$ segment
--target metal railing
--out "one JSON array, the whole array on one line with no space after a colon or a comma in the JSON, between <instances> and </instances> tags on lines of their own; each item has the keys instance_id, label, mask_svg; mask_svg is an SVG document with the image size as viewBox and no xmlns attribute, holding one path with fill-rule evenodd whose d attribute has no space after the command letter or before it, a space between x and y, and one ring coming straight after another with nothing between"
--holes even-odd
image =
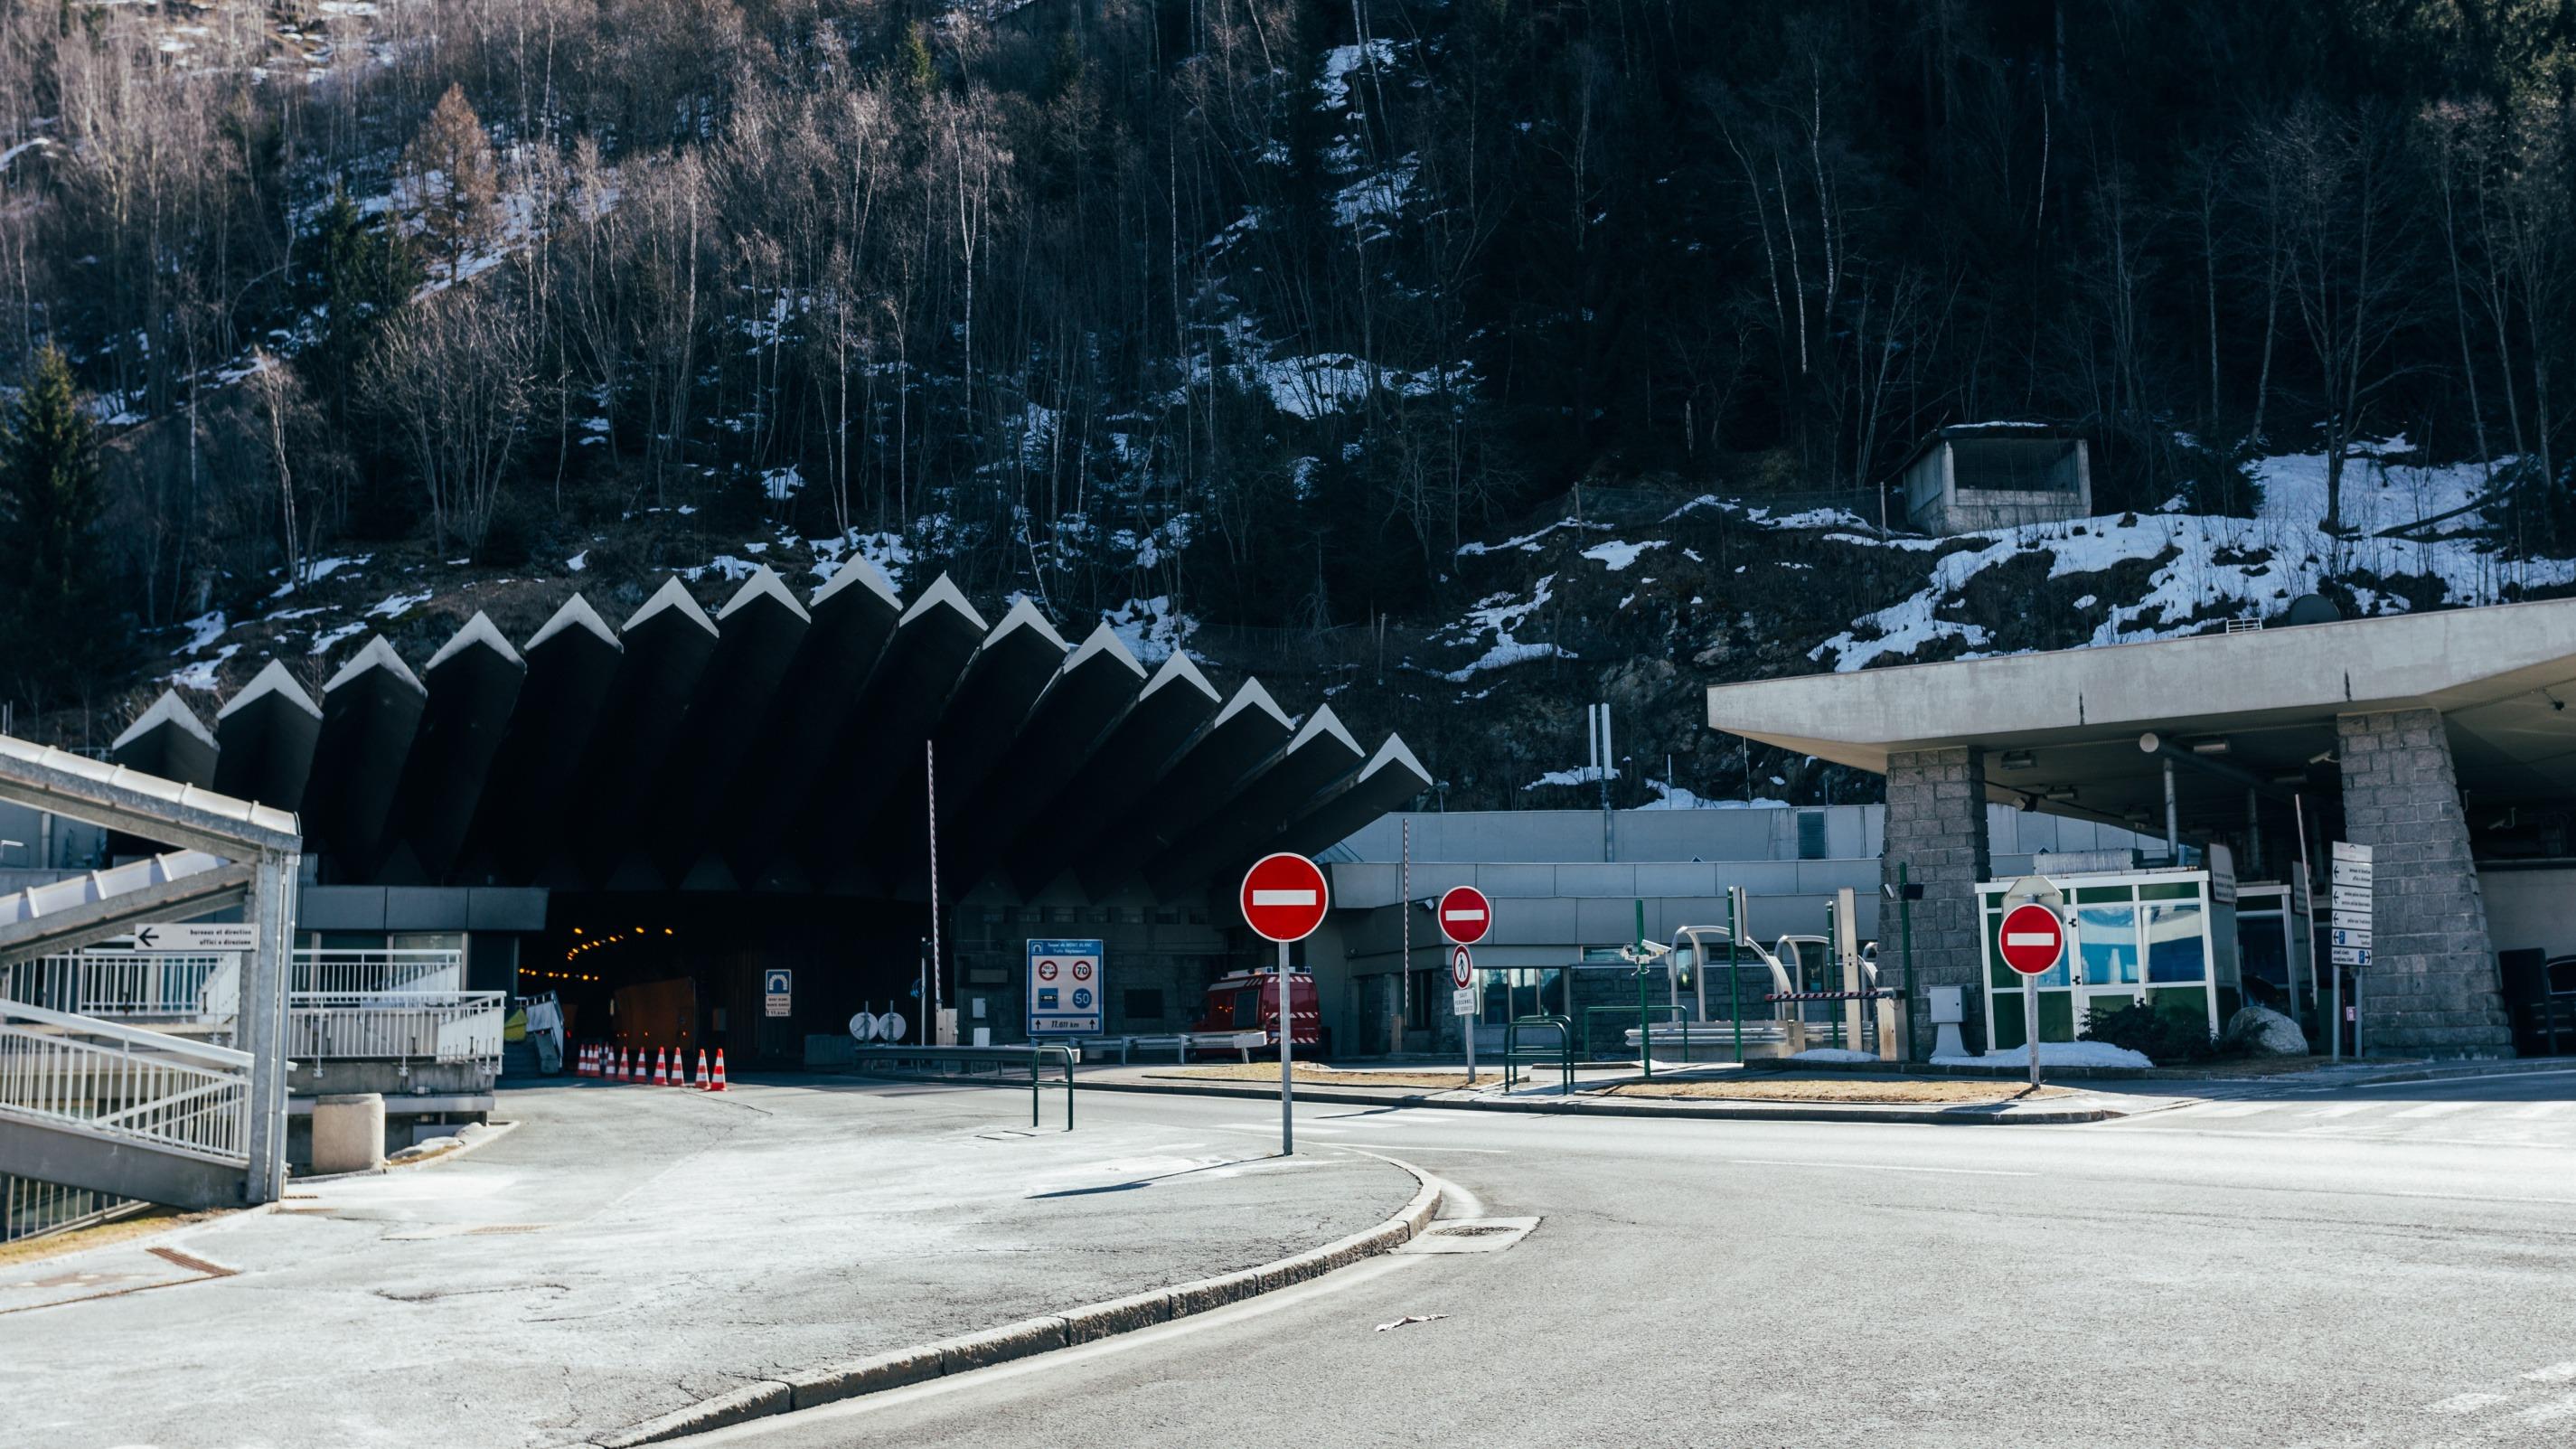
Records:
<instances>
[{"instance_id":1,"label":"metal railing","mask_svg":"<svg viewBox=\"0 0 2576 1449\"><path fill-rule=\"evenodd\" d=\"M1041 1043L1027 1045L986 1047L922 1045L861 1046L855 1048L855 1066L865 1072L868 1063L876 1062L890 1068L907 1063L953 1062L964 1064L992 1063L1000 1066L1024 1061L1028 1064L1033 1128L1039 1125L1041 1065L1051 1055L1063 1064L1066 1105L1065 1131L1074 1130L1075 1065L1082 1057L1078 1048L1061 1044Z\"/></svg>"},{"instance_id":2,"label":"metal railing","mask_svg":"<svg viewBox=\"0 0 2576 1449\"><path fill-rule=\"evenodd\" d=\"M177 953L108 948L94 948L0 963L0 998L73 1014L129 1019L188 1019L227 1022L234 1013L238 994L238 952Z\"/></svg>"},{"instance_id":3,"label":"metal railing","mask_svg":"<svg viewBox=\"0 0 2576 1449\"><path fill-rule=\"evenodd\" d=\"M236 1167L246 1167L251 1055L233 1049L15 1002L0 1002L0 1113L101 1138L130 1141Z\"/></svg>"},{"instance_id":4,"label":"metal railing","mask_svg":"<svg viewBox=\"0 0 2576 1449\"><path fill-rule=\"evenodd\" d=\"M151 1206L140 1200L29 1178L0 1174L0 1245L69 1231L113 1219Z\"/></svg>"},{"instance_id":5,"label":"metal railing","mask_svg":"<svg viewBox=\"0 0 2576 1449\"><path fill-rule=\"evenodd\" d=\"M497 1075L502 1055L506 993L495 991L375 992L304 992L291 995L288 1011L287 1054L299 1060L365 1059L468 1064Z\"/></svg>"},{"instance_id":6,"label":"metal railing","mask_svg":"<svg viewBox=\"0 0 2576 1449\"><path fill-rule=\"evenodd\" d=\"M378 949L300 948L294 954L294 972L290 987L293 992L341 994L462 990L463 951L455 949Z\"/></svg>"},{"instance_id":7,"label":"metal railing","mask_svg":"<svg viewBox=\"0 0 2576 1449\"><path fill-rule=\"evenodd\" d=\"M1561 1095L1570 1096L1575 1076L1575 1026L1569 1018L1558 1014L1542 1014L1517 1018L1506 1024L1503 1056L1506 1090L1517 1085L1520 1063L1555 1061L1561 1071ZM1519 1033L1524 1029L1553 1029L1559 1035L1553 1048L1544 1052L1522 1048Z\"/></svg>"}]
</instances>

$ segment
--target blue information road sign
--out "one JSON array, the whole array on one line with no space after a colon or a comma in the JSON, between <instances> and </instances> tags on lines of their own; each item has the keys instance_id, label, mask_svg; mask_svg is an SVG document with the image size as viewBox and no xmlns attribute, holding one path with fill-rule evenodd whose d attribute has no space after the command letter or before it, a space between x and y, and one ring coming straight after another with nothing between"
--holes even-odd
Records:
<instances>
[{"instance_id":1,"label":"blue information road sign","mask_svg":"<svg viewBox=\"0 0 2576 1449\"><path fill-rule=\"evenodd\" d=\"M1030 939L1026 940L1026 1032L1030 1038L1097 1035L1104 1030L1103 1008L1104 942L1099 939Z\"/></svg>"}]
</instances>

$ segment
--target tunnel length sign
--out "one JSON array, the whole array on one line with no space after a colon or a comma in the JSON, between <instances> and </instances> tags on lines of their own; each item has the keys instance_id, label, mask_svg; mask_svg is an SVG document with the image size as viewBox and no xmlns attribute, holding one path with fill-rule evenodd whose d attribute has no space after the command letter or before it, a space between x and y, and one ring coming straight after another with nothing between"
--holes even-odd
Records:
<instances>
[{"instance_id":1,"label":"tunnel length sign","mask_svg":"<svg viewBox=\"0 0 2576 1449\"><path fill-rule=\"evenodd\" d=\"M1105 943L1099 939L1031 939L1026 940L1027 961L1026 1034L1033 1040L1046 1036L1101 1035L1105 1013L1103 981Z\"/></svg>"}]
</instances>

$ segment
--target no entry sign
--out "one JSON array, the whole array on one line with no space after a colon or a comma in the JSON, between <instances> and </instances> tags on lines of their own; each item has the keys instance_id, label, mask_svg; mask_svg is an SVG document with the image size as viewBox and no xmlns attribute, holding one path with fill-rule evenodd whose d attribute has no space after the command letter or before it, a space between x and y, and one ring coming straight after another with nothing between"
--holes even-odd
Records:
<instances>
[{"instance_id":1,"label":"no entry sign","mask_svg":"<svg viewBox=\"0 0 2576 1449\"><path fill-rule=\"evenodd\" d=\"M2043 905L2029 903L2017 907L2006 915L2002 924L2000 948L2005 963L2013 970L2026 976L2042 976L2055 967L2063 955L2065 944L2064 925L2054 911Z\"/></svg>"},{"instance_id":2,"label":"no entry sign","mask_svg":"<svg viewBox=\"0 0 2576 1449\"><path fill-rule=\"evenodd\" d=\"M1457 886L1440 896L1436 912L1443 934L1454 944L1464 946L1479 943L1491 929L1492 908L1489 899L1479 890L1471 886Z\"/></svg>"},{"instance_id":3,"label":"no entry sign","mask_svg":"<svg viewBox=\"0 0 2576 1449\"><path fill-rule=\"evenodd\" d=\"M1261 937L1282 944L1304 939L1319 926L1329 905L1328 887L1321 869L1303 855L1283 852L1264 857L1248 870L1241 885L1240 904L1246 923Z\"/></svg>"}]
</instances>

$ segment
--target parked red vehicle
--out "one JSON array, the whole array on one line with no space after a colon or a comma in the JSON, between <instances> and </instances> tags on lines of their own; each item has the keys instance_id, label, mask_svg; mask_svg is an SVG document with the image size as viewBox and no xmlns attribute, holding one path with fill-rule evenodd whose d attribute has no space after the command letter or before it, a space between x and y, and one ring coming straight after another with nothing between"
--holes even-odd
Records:
<instances>
[{"instance_id":1,"label":"parked red vehicle","mask_svg":"<svg viewBox=\"0 0 2576 1449\"><path fill-rule=\"evenodd\" d=\"M1274 1050L1278 1039L1278 980L1276 971L1230 973L1209 985L1206 992L1204 1013L1195 1030L1206 1032L1260 1030L1268 1033ZM1299 971L1290 975L1296 1046L1301 1052L1319 1046L1321 1038L1320 1010L1315 983L1309 974Z\"/></svg>"}]
</instances>

